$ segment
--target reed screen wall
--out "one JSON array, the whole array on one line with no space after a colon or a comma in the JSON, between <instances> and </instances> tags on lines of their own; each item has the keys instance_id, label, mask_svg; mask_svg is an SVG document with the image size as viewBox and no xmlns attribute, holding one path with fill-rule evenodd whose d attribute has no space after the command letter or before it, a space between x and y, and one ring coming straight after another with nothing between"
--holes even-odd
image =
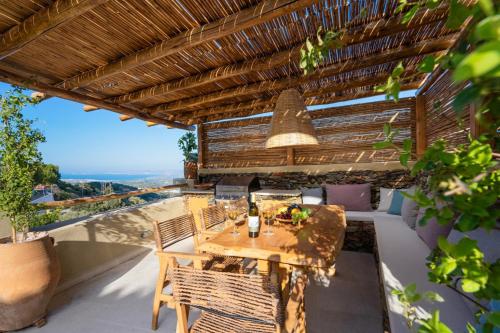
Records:
<instances>
[{"instance_id":1,"label":"reed screen wall","mask_svg":"<svg viewBox=\"0 0 500 333\"><path fill-rule=\"evenodd\" d=\"M429 89L424 94L425 101L426 123L426 128L427 146L440 139L444 139L448 141L450 147L454 147L460 144L467 143L467 138L470 131L470 116L473 112L471 105L466 106L457 123L457 114L453 107L452 102L454 98L464 87L464 85L457 86L453 84L451 76L449 72L442 75L439 79L435 81Z\"/></svg>"},{"instance_id":2,"label":"reed screen wall","mask_svg":"<svg viewBox=\"0 0 500 333\"><path fill-rule=\"evenodd\" d=\"M400 131L394 141L399 144L406 138L415 139L415 98L406 98L397 103L390 101L376 102L324 109L310 112L319 139L320 145L316 147L294 149L292 160L287 162L287 149L265 149L265 141L270 128L270 116L239 120L205 124L200 132L201 138L201 153L203 157L202 163L205 168L225 168L279 166L290 164L299 165L308 165L394 161L398 161L398 154L392 149L375 151L372 147L373 143L383 140L383 125L388 122L392 123L393 127Z\"/></svg>"}]
</instances>

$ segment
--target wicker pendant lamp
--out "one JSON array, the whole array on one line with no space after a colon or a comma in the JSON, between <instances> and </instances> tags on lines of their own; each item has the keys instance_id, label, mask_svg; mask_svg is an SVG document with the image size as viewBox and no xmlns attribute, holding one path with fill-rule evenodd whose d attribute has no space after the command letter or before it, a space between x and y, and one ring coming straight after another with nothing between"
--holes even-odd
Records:
<instances>
[{"instance_id":1,"label":"wicker pendant lamp","mask_svg":"<svg viewBox=\"0 0 500 333\"><path fill-rule=\"evenodd\" d=\"M318 141L316 135L310 116L307 110L303 99L299 92L295 89L287 89L282 92L278 98L271 122L271 129L266 141L266 148L277 148L303 146L314 145L318 145Z\"/></svg>"}]
</instances>

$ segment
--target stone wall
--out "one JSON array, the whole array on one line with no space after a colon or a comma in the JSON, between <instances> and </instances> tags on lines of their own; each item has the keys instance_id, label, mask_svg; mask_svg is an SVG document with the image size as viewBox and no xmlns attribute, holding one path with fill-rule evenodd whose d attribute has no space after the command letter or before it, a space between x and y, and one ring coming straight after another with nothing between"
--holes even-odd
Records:
<instances>
[{"instance_id":1,"label":"stone wall","mask_svg":"<svg viewBox=\"0 0 500 333\"><path fill-rule=\"evenodd\" d=\"M366 170L364 171L339 171L322 174L310 174L297 172L277 173L263 173L253 174L258 177L261 188L294 189L299 189L303 187L316 187L325 184L349 184L372 183L372 204L374 208L378 205L379 197L379 187L400 188L405 188L414 184L415 180L406 170L376 171ZM211 174L201 176L201 182L212 182L217 183L225 174ZM240 176L249 174L239 174ZM235 177L235 174L230 175Z\"/></svg>"}]
</instances>

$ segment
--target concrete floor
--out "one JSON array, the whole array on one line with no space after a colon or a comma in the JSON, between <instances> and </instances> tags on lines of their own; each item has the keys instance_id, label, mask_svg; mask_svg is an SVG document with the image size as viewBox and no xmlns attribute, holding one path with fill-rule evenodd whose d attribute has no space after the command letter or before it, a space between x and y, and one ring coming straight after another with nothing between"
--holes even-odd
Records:
<instances>
[{"instance_id":1,"label":"concrete floor","mask_svg":"<svg viewBox=\"0 0 500 333\"><path fill-rule=\"evenodd\" d=\"M88 332L105 333L150 332L152 302L158 267L157 259L152 252L133 259L95 278L61 293L56 296L46 325L41 328L30 328L22 331L32 333L79 333ZM306 305L308 333L358 333L382 333L382 312L380 302L378 280L374 258L371 254L344 251L338 259L337 273L327 288L311 283L306 292ZM163 307L160 316L159 332L175 332L176 317L174 311ZM190 251L192 243L189 239L174 245L172 251ZM198 315L195 309L190 314L193 321Z\"/></svg>"}]
</instances>

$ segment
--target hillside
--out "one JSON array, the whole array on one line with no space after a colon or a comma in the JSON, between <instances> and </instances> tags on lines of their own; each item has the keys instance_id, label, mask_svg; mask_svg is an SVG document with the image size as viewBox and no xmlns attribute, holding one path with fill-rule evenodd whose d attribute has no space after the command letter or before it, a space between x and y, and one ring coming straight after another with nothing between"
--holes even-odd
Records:
<instances>
[{"instance_id":1,"label":"hillside","mask_svg":"<svg viewBox=\"0 0 500 333\"><path fill-rule=\"evenodd\" d=\"M114 193L124 193L132 191L139 189L132 186L116 183L106 183L107 187L103 187L103 183L99 182L74 183L70 183L59 180L56 184L58 188L54 194L56 200L64 200L77 198L81 197L96 196L105 194L113 192Z\"/></svg>"}]
</instances>

